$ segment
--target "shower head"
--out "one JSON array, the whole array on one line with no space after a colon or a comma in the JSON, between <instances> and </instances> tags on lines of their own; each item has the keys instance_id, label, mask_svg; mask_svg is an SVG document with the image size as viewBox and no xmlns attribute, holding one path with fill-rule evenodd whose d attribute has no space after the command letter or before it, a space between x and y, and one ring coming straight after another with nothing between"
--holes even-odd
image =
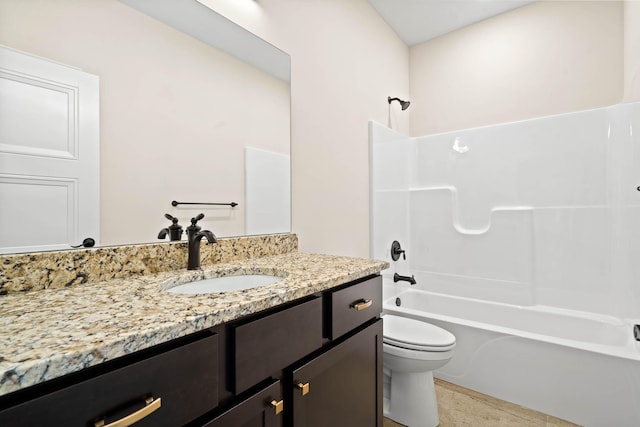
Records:
<instances>
[{"instance_id":1,"label":"shower head","mask_svg":"<svg viewBox=\"0 0 640 427\"><path fill-rule=\"evenodd\" d=\"M403 111L407 109L410 105L410 101L404 101L398 98L394 98L388 97L388 102L390 105L392 101L397 100L400 104Z\"/></svg>"}]
</instances>

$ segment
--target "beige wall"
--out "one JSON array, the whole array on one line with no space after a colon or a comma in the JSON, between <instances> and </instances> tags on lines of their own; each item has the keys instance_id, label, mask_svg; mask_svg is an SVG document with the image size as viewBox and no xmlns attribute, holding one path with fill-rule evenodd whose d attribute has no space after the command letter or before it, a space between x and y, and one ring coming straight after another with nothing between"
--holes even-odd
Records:
<instances>
[{"instance_id":1,"label":"beige wall","mask_svg":"<svg viewBox=\"0 0 640 427\"><path fill-rule=\"evenodd\" d=\"M280 0L282 18L288 17L290 44L287 50L292 54L292 84L293 230L300 234L300 247L303 251L332 253L365 257L369 255L369 195L368 120L374 120L385 123L389 113L388 96L408 97L408 49L365 0L321 0L294 2L296 6L285 7L289 2ZM408 131L408 113L403 124L397 123L398 130Z\"/></svg>"},{"instance_id":2,"label":"beige wall","mask_svg":"<svg viewBox=\"0 0 640 427\"><path fill-rule=\"evenodd\" d=\"M386 24L366 0L261 0L257 2L221 0L208 2L224 15L254 32L289 53L292 59L292 175L293 231L299 234L300 250L366 257L369 253L369 180L368 157L368 121L372 119L387 125L389 118L388 95L408 98L408 48ZM400 113L395 103L392 113L392 122L396 130L407 133L409 129L409 111Z\"/></svg>"},{"instance_id":3,"label":"beige wall","mask_svg":"<svg viewBox=\"0 0 640 427\"><path fill-rule=\"evenodd\" d=\"M115 0L63 0L49 1L27 0L0 0L0 43L21 50L77 67L100 77L101 202L101 223L102 245L154 241L160 229L170 224L162 215L168 213L180 217L182 226L187 226L189 218L203 211L206 217L201 224L221 236L244 234L244 149L247 145L281 153L289 153L290 113L289 85L148 17ZM236 209L199 207L194 210L175 209L169 205L172 199L184 201L223 202L235 201L241 204Z\"/></svg>"},{"instance_id":4,"label":"beige wall","mask_svg":"<svg viewBox=\"0 0 640 427\"><path fill-rule=\"evenodd\" d=\"M623 97L623 70L624 66L623 45L623 2L605 2L546 1L534 3L410 48L411 135L417 136L604 106L620 102Z\"/></svg>"},{"instance_id":5,"label":"beige wall","mask_svg":"<svg viewBox=\"0 0 640 427\"><path fill-rule=\"evenodd\" d=\"M624 55L625 59L624 66L624 101L627 102L640 100L640 1L636 0L628 0L624 2Z\"/></svg>"}]
</instances>

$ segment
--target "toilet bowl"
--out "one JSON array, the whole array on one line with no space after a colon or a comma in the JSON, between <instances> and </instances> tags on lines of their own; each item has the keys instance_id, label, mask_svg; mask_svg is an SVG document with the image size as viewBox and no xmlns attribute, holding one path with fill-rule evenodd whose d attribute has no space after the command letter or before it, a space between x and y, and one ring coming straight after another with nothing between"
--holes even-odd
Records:
<instances>
[{"instance_id":1,"label":"toilet bowl","mask_svg":"<svg viewBox=\"0 0 640 427\"><path fill-rule=\"evenodd\" d=\"M409 427L436 427L439 423L439 419L432 371L444 366L451 359L455 345L455 336L446 330L425 322L393 315L383 315L383 328L384 402L384 416Z\"/></svg>"}]
</instances>

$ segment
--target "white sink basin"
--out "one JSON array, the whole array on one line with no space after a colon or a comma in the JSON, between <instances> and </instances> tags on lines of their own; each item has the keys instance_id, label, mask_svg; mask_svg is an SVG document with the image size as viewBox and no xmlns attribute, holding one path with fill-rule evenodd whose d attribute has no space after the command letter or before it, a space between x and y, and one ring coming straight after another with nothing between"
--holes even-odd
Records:
<instances>
[{"instance_id":1,"label":"white sink basin","mask_svg":"<svg viewBox=\"0 0 640 427\"><path fill-rule=\"evenodd\" d=\"M234 276L225 276L207 279L198 280L186 283L167 289L167 292L182 294L200 294L219 293L249 289L273 284L283 280L283 277L268 275L236 275Z\"/></svg>"}]
</instances>

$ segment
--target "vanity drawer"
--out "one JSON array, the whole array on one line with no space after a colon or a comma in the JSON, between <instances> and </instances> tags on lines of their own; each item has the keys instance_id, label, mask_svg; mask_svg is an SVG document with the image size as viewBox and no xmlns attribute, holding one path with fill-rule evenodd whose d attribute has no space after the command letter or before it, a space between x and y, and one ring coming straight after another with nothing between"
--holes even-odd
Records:
<instances>
[{"instance_id":1,"label":"vanity drawer","mask_svg":"<svg viewBox=\"0 0 640 427\"><path fill-rule=\"evenodd\" d=\"M327 292L325 295L326 300L325 304L326 334L328 338L335 339L359 326L367 321L380 315L382 311L382 276L378 276L332 291Z\"/></svg>"},{"instance_id":2,"label":"vanity drawer","mask_svg":"<svg viewBox=\"0 0 640 427\"><path fill-rule=\"evenodd\" d=\"M134 426L174 426L181 425L218 406L218 335L209 336L168 351L114 370L31 400L0 412L0 426L46 425L59 426L98 426L105 425L134 414L141 418Z\"/></svg>"},{"instance_id":3,"label":"vanity drawer","mask_svg":"<svg viewBox=\"0 0 640 427\"><path fill-rule=\"evenodd\" d=\"M322 298L314 297L313 299L237 326L233 327L234 347L233 357L234 363L234 388L236 394L246 390L250 387L271 376L279 373L282 369L321 347L322 343Z\"/></svg>"}]
</instances>

